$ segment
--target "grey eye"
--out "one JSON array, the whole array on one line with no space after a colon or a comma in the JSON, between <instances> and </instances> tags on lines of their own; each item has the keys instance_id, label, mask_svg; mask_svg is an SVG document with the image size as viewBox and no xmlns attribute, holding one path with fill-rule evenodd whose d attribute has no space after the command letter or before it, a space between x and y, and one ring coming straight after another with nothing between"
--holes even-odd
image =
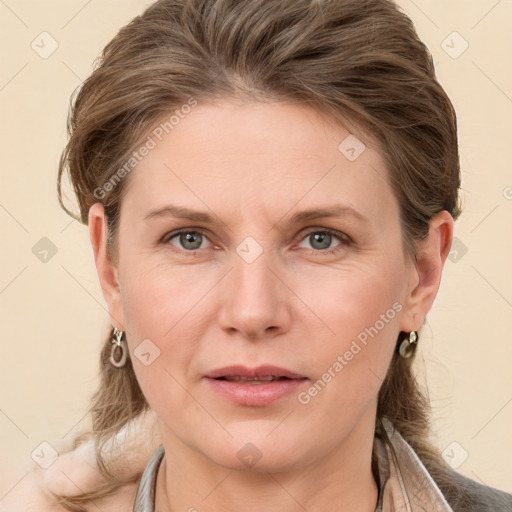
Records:
<instances>
[{"instance_id":1,"label":"grey eye","mask_svg":"<svg viewBox=\"0 0 512 512\"><path fill-rule=\"evenodd\" d=\"M185 234L180 234L180 243L182 243L183 247L192 250L198 249L201 245L202 241L202 235L195 233L189 233Z\"/></svg>"},{"instance_id":2,"label":"grey eye","mask_svg":"<svg viewBox=\"0 0 512 512\"><path fill-rule=\"evenodd\" d=\"M321 253L332 253L335 251L340 250L350 245L350 238L342 232L336 230L326 229L315 229L317 230L312 230L302 238L300 247L308 249L312 249ZM335 240L339 243L334 244ZM303 245L307 243L308 246Z\"/></svg>"},{"instance_id":3,"label":"grey eye","mask_svg":"<svg viewBox=\"0 0 512 512\"><path fill-rule=\"evenodd\" d=\"M320 250L325 249L330 247L333 237L329 233L325 232L314 232L316 233L311 233L308 237L313 248Z\"/></svg>"},{"instance_id":4,"label":"grey eye","mask_svg":"<svg viewBox=\"0 0 512 512\"><path fill-rule=\"evenodd\" d=\"M201 233L193 231L184 232L178 233L168 239L168 243L177 238L179 241L179 245L174 243L172 244L182 248L189 251L193 251L201 248L205 238Z\"/></svg>"}]
</instances>

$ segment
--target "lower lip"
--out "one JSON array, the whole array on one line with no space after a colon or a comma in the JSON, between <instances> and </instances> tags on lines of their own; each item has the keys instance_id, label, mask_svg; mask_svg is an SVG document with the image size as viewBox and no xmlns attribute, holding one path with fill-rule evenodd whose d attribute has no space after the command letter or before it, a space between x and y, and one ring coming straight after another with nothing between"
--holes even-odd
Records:
<instances>
[{"instance_id":1,"label":"lower lip","mask_svg":"<svg viewBox=\"0 0 512 512\"><path fill-rule=\"evenodd\" d=\"M308 378L298 379L283 379L260 384L248 384L240 382L206 378L213 390L223 396L240 405L253 406L263 406L268 405L289 394L295 392L302 387Z\"/></svg>"}]
</instances>

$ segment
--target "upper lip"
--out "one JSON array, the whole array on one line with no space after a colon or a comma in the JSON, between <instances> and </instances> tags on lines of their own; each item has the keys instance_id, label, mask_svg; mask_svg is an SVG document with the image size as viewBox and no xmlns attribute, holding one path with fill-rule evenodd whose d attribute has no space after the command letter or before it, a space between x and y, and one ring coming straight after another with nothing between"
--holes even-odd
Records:
<instances>
[{"instance_id":1,"label":"upper lip","mask_svg":"<svg viewBox=\"0 0 512 512\"><path fill-rule=\"evenodd\" d=\"M270 365L264 365L253 368L249 368L242 365L233 365L216 369L209 372L204 376L209 378L230 377L256 378L259 377L286 377L292 379L302 379L307 377L293 372L284 368Z\"/></svg>"}]
</instances>

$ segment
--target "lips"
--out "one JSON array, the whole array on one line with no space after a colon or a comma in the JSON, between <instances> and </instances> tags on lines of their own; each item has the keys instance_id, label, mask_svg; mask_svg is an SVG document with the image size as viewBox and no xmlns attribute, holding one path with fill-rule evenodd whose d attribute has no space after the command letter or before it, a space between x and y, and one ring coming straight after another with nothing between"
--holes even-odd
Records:
<instances>
[{"instance_id":1,"label":"lips","mask_svg":"<svg viewBox=\"0 0 512 512\"><path fill-rule=\"evenodd\" d=\"M267 365L251 368L238 365L216 369L204 375L204 381L208 386L209 390L239 406L252 407L267 406L294 395L304 387L309 379L305 376L280 367Z\"/></svg>"},{"instance_id":2,"label":"lips","mask_svg":"<svg viewBox=\"0 0 512 512\"><path fill-rule=\"evenodd\" d=\"M277 380L292 379L306 379L307 377L280 367L265 365L254 368L250 368L240 365L234 365L217 369L207 373L204 377L215 379L239 382L255 383L258 382L272 382Z\"/></svg>"}]
</instances>

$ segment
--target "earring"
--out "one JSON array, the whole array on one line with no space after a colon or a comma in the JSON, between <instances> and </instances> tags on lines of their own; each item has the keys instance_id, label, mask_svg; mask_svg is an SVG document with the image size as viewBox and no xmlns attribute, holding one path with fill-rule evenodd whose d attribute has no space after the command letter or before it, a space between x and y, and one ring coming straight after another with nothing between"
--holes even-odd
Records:
<instances>
[{"instance_id":1,"label":"earring","mask_svg":"<svg viewBox=\"0 0 512 512\"><path fill-rule=\"evenodd\" d=\"M114 329L113 337L111 340L112 346L109 360L111 364L115 367L120 368L124 366L126 362L127 358L127 350L125 342L122 339L124 331L119 331L115 326Z\"/></svg>"},{"instance_id":2,"label":"earring","mask_svg":"<svg viewBox=\"0 0 512 512\"><path fill-rule=\"evenodd\" d=\"M410 358L414 353L417 346L418 335L416 331L411 331L408 338L403 339L399 346L399 352L400 356L406 358Z\"/></svg>"}]
</instances>

